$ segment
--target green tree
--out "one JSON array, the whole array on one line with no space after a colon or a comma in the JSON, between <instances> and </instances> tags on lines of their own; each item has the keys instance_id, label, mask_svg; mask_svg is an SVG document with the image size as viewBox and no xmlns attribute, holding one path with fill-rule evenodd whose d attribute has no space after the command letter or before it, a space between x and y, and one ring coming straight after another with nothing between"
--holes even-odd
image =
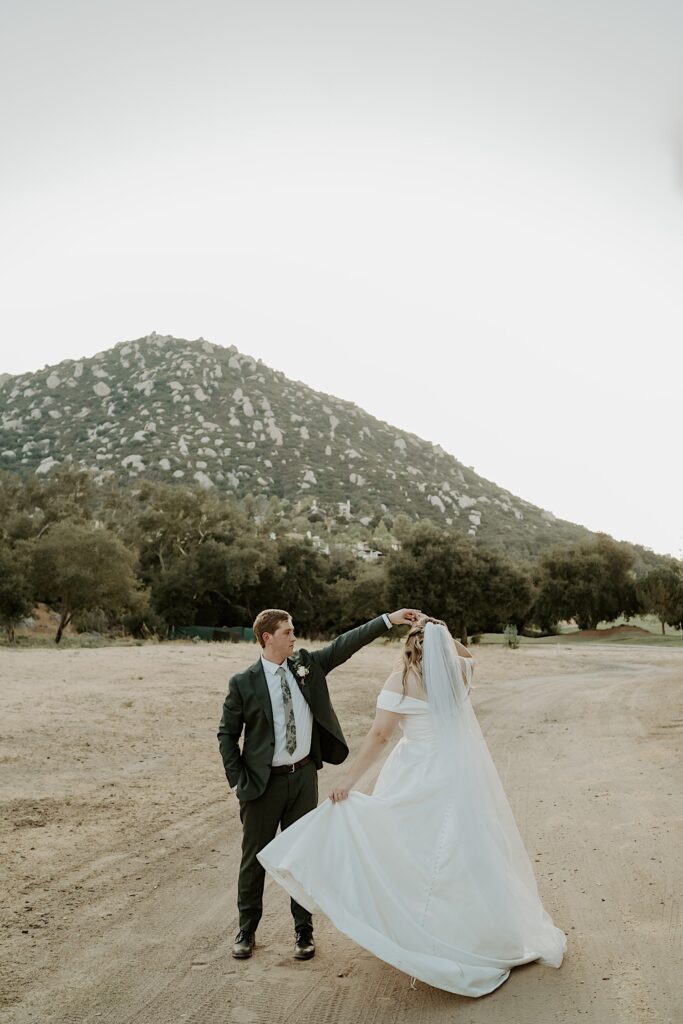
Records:
<instances>
[{"instance_id":1,"label":"green tree","mask_svg":"<svg viewBox=\"0 0 683 1024\"><path fill-rule=\"evenodd\" d=\"M3 545L13 545L15 541L22 539L28 539L35 535L36 531L35 515L36 511L35 502L31 500L31 493L38 485L32 480L27 482L15 473L4 471L0 473L0 535Z\"/></svg>"},{"instance_id":2,"label":"green tree","mask_svg":"<svg viewBox=\"0 0 683 1024\"><path fill-rule=\"evenodd\" d=\"M393 535L401 544L409 539L413 532L416 525L414 520L410 518L405 512L399 512L395 517L393 521L392 528Z\"/></svg>"},{"instance_id":3,"label":"green tree","mask_svg":"<svg viewBox=\"0 0 683 1024\"><path fill-rule=\"evenodd\" d=\"M180 555L165 561L164 567L155 573L150 584L150 601L155 615L160 616L167 626L190 625L195 624L197 613L197 590L196 561L193 555Z\"/></svg>"},{"instance_id":4,"label":"green tree","mask_svg":"<svg viewBox=\"0 0 683 1024\"><path fill-rule=\"evenodd\" d=\"M387 599L387 577L383 564L360 562L355 565L350 565L348 575L339 576L333 585L337 618L333 628L333 632L343 632L367 621L388 610Z\"/></svg>"},{"instance_id":5,"label":"green tree","mask_svg":"<svg viewBox=\"0 0 683 1024\"><path fill-rule=\"evenodd\" d=\"M260 600L272 604L281 586L284 570L278 562L276 545L269 539L248 532L229 544L210 539L202 543L192 541L185 553L176 552L164 558L164 568L155 567L146 577L150 587L152 609L170 626L198 624L208 626L233 625L250 625L261 605Z\"/></svg>"},{"instance_id":6,"label":"green tree","mask_svg":"<svg viewBox=\"0 0 683 1024\"><path fill-rule=\"evenodd\" d=\"M15 642L15 628L18 622L30 615L33 605L33 593L29 552L27 548L19 549L2 548L0 552L0 622L5 626L10 644Z\"/></svg>"},{"instance_id":7,"label":"green tree","mask_svg":"<svg viewBox=\"0 0 683 1024\"><path fill-rule=\"evenodd\" d=\"M327 616L330 599L328 588L328 573L329 563L327 557L319 552L309 543L296 540L282 543L278 555L278 563L281 568L279 582L272 596L276 599L273 606L283 608L291 613L297 630L302 635L314 639L322 633L321 624Z\"/></svg>"},{"instance_id":8,"label":"green tree","mask_svg":"<svg viewBox=\"0 0 683 1024\"><path fill-rule=\"evenodd\" d=\"M477 546L467 538L455 533L444 533L431 523L422 522L405 535L401 551L389 557L387 573L389 599L392 604L411 604L434 616L444 620L454 634L467 644L469 631L501 631L506 624L513 623L521 628L529 619L534 600L534 588L529 572L498 553Z\"/></svg>"},{"instance_id":9,"label":"green tree","mask_svg":"<svg viewBox=\"0 0 683 1024\"><path fill-rule=\"evenodd\" d=\"M96 510L100 498L91 471L68 465L55 468L44 482L27 486L29 497L35 505L36 514L35 519L38 540L55 524L66 520L83 523L91 520Z\"/></svg>"},{"instance_id":10,"label":"green tree","mask_svg":"<svg viewBox=\"0 0 683 1024\"><path fill-rule=\"evenodd\" d=\"M530 574L526 567L517 565L504 556L488 549L476 548L474 553L475 593L471 609L471 625L478 632L502 632L506 625L513 624L519 631L530 621L536 592Z\"/></svg>"},{"instance_id":11,"label":"green tree","mask_svg":"<svg viewBox=\"0 0 683 1024\"><path fill-rule=\"evenodd\" d=\"M109 615L118 615L136 608L143 599L134 572L136 557L118 538L104 528L66 521L54 525L37 541L34 564L34 582L38 593L50 604L58 607L60 616L55 642L59 643L65 628L76 613L99 608Z\"/></svg>"},{"instance_id":12,"label":"green tree","mask_svg":"<svg viewBox=\"0 0 683 1024\"><path fill-rule=\"evenodd\" d=\"M426 613L444 620L452 631L463 643L467 642L468 626L479 614L476 578L477 574L477 559L474 545L466 537L453 533L443 533L431 523L422 521L404 535L401 550L390 557L387 570L387 593L390 603L397 606L408 605L420 608Z\"/></svg>"},{"instance_id":13,"label":"green tree","mask_svg":"<svg viewBox=\"0 0 683 1024\"><path fill-rule=\"evenodd\" d=\"M113 507L110 523L127 544L139 549L140 575L149 588L152 610L169 625L189 625L197 622L203 625L242 624L248 621L247 590L258 583L266 557L261 550L270 546L270 539L258 536L246 510L253 516L264 517L270 522L277 514L277 505L251 497L242 505L233 498L197 489L146 483L134 494L128 494L124 502Z\"/></svg>"},{"instance_id":14,"label":"green tree","mask_svg":"<svg viewBox=\"0 0 683 1024\"><path fill-rule=\"evenodd\" d=\"M665 632L665 624L679 625L683 616L683 577L680 570L674 564L653 569L646 575L638 580L636 584L636 591L644 611L655 614L659 618L663 636Z\"/></svg>"},{"instance_id":15,"label":"green tree","mask_svg":"<svg viewBox=\"0 0 683 1024\"><path fill-rule=\"evenodd\" d=\"M112 502L107 525L122 538L128 546L140 551L140 562L143 575L164 569L168 561L179 555L188 557L196 547L210 540L229 543L251 531L251 527L240 505L229 498L224 498L211 491L145 482L134 494L129 493L122 499Z\"/></svg>"},{"instance_id":16,"label":"green tree","mask_svg":"<svg viewBox=\"0 0 683 1024\"><path fill-rule=\"evenodd\" d=\"M250 625L256 614L253 610L253 595L260 587L266 574L273 569L276 560L274 547L269 540L248 533L228 544L212 540L197 545L187 558L179 558L168 567L172 570L176 562L183 565L184 581L177 581L176 594L191 599L192 614L179 620L177 607L171 619L169 607L163 608L160 600L156 600L156 606L169 622L188 624L196 622L202 625ZM152 582L152 592L156 593L156 583Z\"/></svg>"},{"instance_id":17,"label":"green tree","mask_svg":"<svg viewBox=\"0 0 683 1024\"><path fill-rule=\"evenodd\" d=\"M622 615L629 616L635 614L639 607L632 570L634 556L628 545L620 544L605 535L599 535L595 541L565 548L555 547L544 553L539 560L536 579L538 590L533 616L537 624L545 629L564 619L574 619L581 629L595 629L600 621L612 621Z\"/></svg>"}]
</instances>

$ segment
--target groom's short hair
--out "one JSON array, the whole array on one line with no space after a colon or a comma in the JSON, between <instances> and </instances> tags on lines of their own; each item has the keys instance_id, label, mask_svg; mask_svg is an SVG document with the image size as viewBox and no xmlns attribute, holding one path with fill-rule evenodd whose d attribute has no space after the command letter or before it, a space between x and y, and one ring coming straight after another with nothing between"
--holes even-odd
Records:
<instances>
[{"instance_id":1,"label":"groom's short hair","mask_svg":"<svg viewBox=\"0 0 683 1024\"><path fill-rule=\"evenodd\" d=\"M281 622L292 619L290 613L281 609L266 609L259 613L253 623L253 630L257 640L262 647L266 646L262 636L265 632L273 634Z\"/></svg>"}]
</instances>

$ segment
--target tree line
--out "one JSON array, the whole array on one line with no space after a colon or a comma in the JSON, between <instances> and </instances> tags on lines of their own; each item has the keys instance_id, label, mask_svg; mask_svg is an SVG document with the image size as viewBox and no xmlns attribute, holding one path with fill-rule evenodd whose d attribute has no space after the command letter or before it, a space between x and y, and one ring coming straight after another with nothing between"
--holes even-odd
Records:
<instances>
[{"instance_id":1,"label":"tree line","mask_svg":"<svg viewBox=\"0 0 683 1024\"><path fill-rule=\"evenodd\" d=\"M632 549L602 534L588 542L549 549L534 563L521 563L480 546L467 536L442 530L430 522L398 517L379 562L362 562L341 545L327 554L292 529L292 511L278 499L229 497L216 492L147 482L132 490L96 485L88 471L65 467L44 481L5 472L0 480L0 620L12 641L17 624L29 616L37 603L44 602L57 613L56 642L70 623L80 630L166 636L173 626L249 626L262 607L284 607L292 612L299 634L312 638L325 637L357 625L392 605L412 604L444 619L454 634L465 640L475 633L500 631L512 624L520 631L552 632L559 622L573 618L582 629L596 628L598 622L654 612L662 623L680 627L683 619L683 577L680 563L671 559L637 577Z\"/></svg>"}]
</instances>

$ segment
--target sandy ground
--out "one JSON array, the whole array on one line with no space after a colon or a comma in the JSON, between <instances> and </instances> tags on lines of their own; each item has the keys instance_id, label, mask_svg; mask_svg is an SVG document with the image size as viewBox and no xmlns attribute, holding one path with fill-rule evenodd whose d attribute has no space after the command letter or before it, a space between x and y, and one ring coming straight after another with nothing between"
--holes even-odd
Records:
<instances>
[{"instance_id":1,"label":"sandy ground","mask_svg":"<svg viewBox=\"0 0 683 1024\"><path fill-rule=\"evenodd\" d=\"M235 896L241 834L236 800L227 789L214 737L228 676L255 659L255 648L244 645L151 645L142 647L0 652L2 822L0 829L2 887L0 1020L14 1024L32 1021L78 1024L256 1024L310 1019L318 1024L470 1022L515 1024L557 1021L669 1023L683 1019L680 886L683 653L635 648L474 648L478 665L474 703L532 858L546 907L569 937L567 957L560 971L529 965L517 970L500 990L476 1002L417 984L339 935L323 918L316 919L317 957L306 964L292 961L292 930L287 899L274 883L267 883L264 915L253 960L236 963L228 954L237 926ZM371 721L375 695L397 656L396 646L376 642L331 676L331 690L353 752ZM328 766L320 776L322 800L341 771Z\"/></svg>"}]
</instances>

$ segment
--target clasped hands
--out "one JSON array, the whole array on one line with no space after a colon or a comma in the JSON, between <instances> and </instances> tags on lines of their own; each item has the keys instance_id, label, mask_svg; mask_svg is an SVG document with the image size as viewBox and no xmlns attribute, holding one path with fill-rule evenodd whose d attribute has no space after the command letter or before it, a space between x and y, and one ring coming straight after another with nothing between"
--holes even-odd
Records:
<instances>
[{"instance_id":1,"label":"clasped hands","mask_svg":"<svg viewBox=\"0 0 683 1024\"><path fill-rule=\"evenodd\" d=\"M388 615L389 618L393 625L410 625L417 620L422 613L418 610L409 608L403 608Z\"/></svg>"}]
</instances>

